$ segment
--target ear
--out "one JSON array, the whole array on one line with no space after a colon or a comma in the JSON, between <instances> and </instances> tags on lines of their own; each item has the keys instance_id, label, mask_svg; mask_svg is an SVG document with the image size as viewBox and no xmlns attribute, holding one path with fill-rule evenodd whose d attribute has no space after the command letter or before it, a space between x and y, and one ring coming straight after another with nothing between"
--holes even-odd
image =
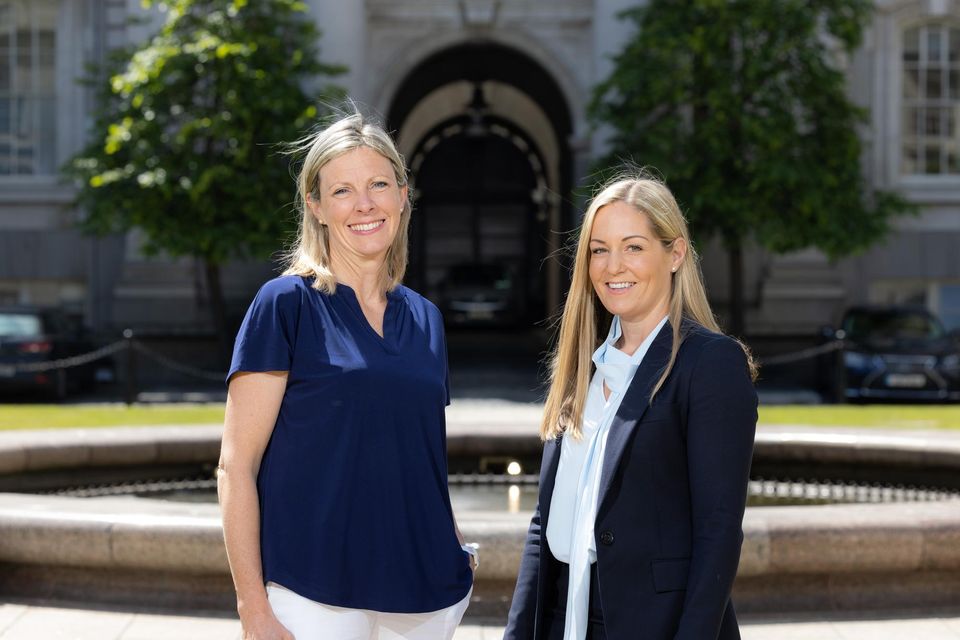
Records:
<instances>
[{"instance_id":1,"label":"ear","mask_svg":"<svg viewBox=\"0 0 960 640\"><path fill-rule=\"evenodd\" d=\"M408 195L408 185L404 184L400 189L401 207L401 214L403 211L403 209L409 206Z\"/></svg>"},{"instance_id":2,"label":"ear","mask_svg":"<svg viewBox=\"0 0 960 640\"><path fill-rule=\"evenodd\" d=\"M310 212L321 225L326 225L323 215L322 208L319 202L314 198L313 194L309 193L305 196L305 203L307 208Z\"/></svg>"},{"instance_id":3,"label":"ear","mask_svg":"<svg viewBox=\"0 0 960 640\"><path fill-rule=\"evenodd\" d=\"M687 244L684 238L678 236L672 243L670 252L671 254L671 270L675 272L679 269L685 258L687 251Z\"/></svg>"}]
</instances>

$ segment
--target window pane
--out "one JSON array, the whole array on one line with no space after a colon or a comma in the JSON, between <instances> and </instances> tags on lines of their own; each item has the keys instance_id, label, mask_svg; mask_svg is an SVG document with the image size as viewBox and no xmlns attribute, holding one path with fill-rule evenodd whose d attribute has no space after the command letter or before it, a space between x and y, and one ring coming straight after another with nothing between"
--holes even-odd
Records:
<instances>
[{"instance_id":1,"label":"window pane","mask_svg":"<svg viewBox=\"0 0 960 640\"><path fill-rule=\"evenodd\" d=\"M0 0L0 174L29 174L38 173L53 174L57 171L55 102L56 86L56 29L60 3L54 0Z\"/></svg>"},{"instance_id":2,"label":"window pane","mask_svg":"<svg viewBox=\"0 0 960 640\"><path fill-rule=\"evenodd\" d=\"M56 174L56 138L55 99L51 97L35 100L35 108L38 114L39 129L35 134L35 141L36 163L35 167L38 173L47 174Z\"/></svg>"},{"instance_id":3,"label":"window pane","mask_svg":"<svg viewBox=\"0 0 960 640\"><path fill-rule=\"evenodd\" d=\"M919 28L913 28L905 31L904 36L904 48L903 57L904 61L910 62L919 60Z\"/></svg>"},{"instance_id":4,"label":"window pane","mask_svg":"<svg viewBox=\"0 0 960 640\"><path fill-rule=\"evenodd\" d=\"M960 154L957 149L957 145L955 144L946 149L947 159L947 171L952 174L960 174Z\"/></svg>"},{"instance_id":5,"label":"window pane","mask_svg":"<svg viewBox=\"0 0 960 640\"><path fill-rule=\"evenodd\" d=\"M950 70L948 76L948 95L951 100L956 100L960 99L960 70Z\"/></svg>"},{"instance_id":6,"label":"window pane","mask_svg":"<svg viewBox=\"0 0 960 640\"><path fill-rule=\"evenodd\" d=\"M919 70L915 68L906 68L904 75L904 84L903 89L905 98L910 99L916 99L919 95Z\"/></svg>"},{"instance_id":7,"label":"window pane","mask_svg":"<svg viewBox=\"0 0 960 640\"><path fill-rule=\"evenodd\" d=\"M919 134L918 125L919 114L922 110L915 108L909 107L904 110L903 129L903 135L911 138Z\"/></svg>"},{"instance_id":8,"label":"window pane","mask_svg":"<svg viewBox=\"0 0 960 640\"><path fill-rule=\"evenodd\" d=\"M945 134L948 139L954 136L956 130L955 109L947 108L942 109L943 129Z\"/></svg>"},{"instance_id":9,"label":"window pane","mask_svg":"<svg viewBox=\"0 0 960 640\"><path fill-rule=\"evenodd\" d=\"M920 169L918 165L918 154L916 145L910 144L905 144L904 149L902 167L902 172L906 174L913 174L920 173Z\"/></svg>"},{"instance_id":10,"label":"window pane","mask_svg":"<svg viewBox=\"0 0 960 640\"><path fill-rule=\"evenodd\" d=\"M940 67L929 67L925 73L925 97L928 99L938 99L942 97L942 72Z\"/></svg>"},{"instance_id":11,"label":"window pane","mask_svg":"<svg viewBox=\"0 0 960 640\"><path fill-rule=\"evenodd\" d=\"M12 136L11 125L11 106L9 98L0 98L0 175L7 175L11 173L10 158Z\"/></svg>"},{"instance_id":12,"label":"window pane","mask_svg":"<svg viewBox=\"0 0 960 640\"><path fill-rule=\"evenodd\" d=\"M927 145L925 148L925 163L924 172L928 174L939 174L941 171L941 150L939 146L935 145Z\"/></svg>"},{"instance_id":13,"label":"window pane","mask_svg":"<svg viewBox=\"0 0 960 640\"><path fill-rule=\"evenodd\" d=\"M925 109L923 134L930 136L938 136L942 133L941 120L941 110L936 108Z\"/></svg>"},{"instance_id":14,"label":"window pane","mask_svg":"<svg viewBox=\"0 0 960 640\"><path fill-rule=\"evenodd\" d=\"M926 59L931 62L940 62L942 58L943 52L941 33L940 28L936 26L928 27L927 34L927 52Z\"/></svg>"},{"instance_id":15,"label":"window pane","mask_svg":"<svg viewBox=\"0 0 960 640\"><path fill-rule=\"evenodd\" d=\"M0 35L0 93L5 93L11 90L10 62L9 53L9 43L6 37Z\"/></svg>"},{"instance_id":16,"label":"window pane","mask_svg":"<svg viewBox=\"0 0 960 640\"><path fill-rule=\"evenodd\" d=\"M951 29L949 32L949 60L952 62L956 62L960 61L960 29Z\"/></svg>"}]
</instances>

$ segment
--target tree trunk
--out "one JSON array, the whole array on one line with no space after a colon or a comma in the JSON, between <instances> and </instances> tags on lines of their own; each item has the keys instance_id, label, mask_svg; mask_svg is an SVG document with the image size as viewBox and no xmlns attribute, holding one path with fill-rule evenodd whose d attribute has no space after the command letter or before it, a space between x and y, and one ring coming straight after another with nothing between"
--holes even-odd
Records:
<instances>
[{"instance_id":1,"label":"tree trunk","mask_svg":"<svg viewBox=\"0 0 960 640\"><path fill-rule=\"evenodd\" d=\"M728 247L729 271L729 301L728 324L726 331L731 335L742 338L744 330L745 318L744 300L743 261L741 240L737 237Z\"/></svg>"},{"instance_id":2,"label":"tree trunk","mask_svg":"<svg viewBox=\"0 0 960 640\"><path fill-rule=\"evenodd\" d=\"M228 362L230 357L230 338L227 334L226 313L221 280L220 265L205 258L203 262L205 271L209 308L212 322L217 338L221 362Z\"/></svg>"}]
</instances>

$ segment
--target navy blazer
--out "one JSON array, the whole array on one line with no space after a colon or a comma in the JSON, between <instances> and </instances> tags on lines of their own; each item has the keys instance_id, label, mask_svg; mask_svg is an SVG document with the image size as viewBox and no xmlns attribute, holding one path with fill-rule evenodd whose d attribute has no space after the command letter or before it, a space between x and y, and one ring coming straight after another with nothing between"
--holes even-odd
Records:
<instances>
[{"instance_id":1,"label":"navy blazer","mask_svg":"<svg viewBox=\"0 0 960 640\"><path fill-rule=\"evenodd\" d=\"M732 339L685 320L684 336L672 371L651 404L649 395L669 360L673 336L669 322L665 324L642 361L610 427L602 469L595 528L598 580L607 640L731 640L741 638L730 595L740 556L743 517L757 417L757 397L741 346ZM562 437L544 444L538 505L528 532L504 640L541 640L546 606L542 598L559 565L547 547L546 532Z\"/></svg>"}]
</instances>

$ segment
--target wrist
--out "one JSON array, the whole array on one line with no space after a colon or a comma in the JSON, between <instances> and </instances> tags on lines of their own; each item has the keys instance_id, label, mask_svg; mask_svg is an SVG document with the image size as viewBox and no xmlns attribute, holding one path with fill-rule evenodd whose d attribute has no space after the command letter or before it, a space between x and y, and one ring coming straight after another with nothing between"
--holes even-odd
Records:
<instances>
[{"instance_id":1,"label":"wrist","mask_svg":"<svg viewBox=\"0 0 960 640\"><path fill-rule=\"evenodd\" d=\"M462 550L471 557L473 569L476 569L479 565L479 553L478 551L479 547L479 543L465 543L461 545Z\"/></svg>"}]
</instances>

